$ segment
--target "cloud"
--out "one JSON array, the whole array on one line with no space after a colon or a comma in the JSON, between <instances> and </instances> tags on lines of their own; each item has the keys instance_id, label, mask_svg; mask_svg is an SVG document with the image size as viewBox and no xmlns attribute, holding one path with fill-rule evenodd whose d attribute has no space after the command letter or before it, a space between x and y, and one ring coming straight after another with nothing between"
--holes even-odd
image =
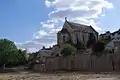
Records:
<instances>
[{"instance_id":1,"label":"cloud","mask_svg":"<svg viewBox=\"0 0 120 80\"><path fill-rule=\"evenodd\" d=\"M56 0L52 1L48 0L45 0L45 4L48 6L49 4L49 7L54 7L55 9L64 10L69 8L70 9L76 9L74 8L79 9L88 8L89 9L93 9L99 6L99 7L104 8L102 7L109 8L113 8L113 4L109 2L106 0Z\"/></svg>"},{"instance_id":2,"label":"cloud","mask_svg":"<svg viewBox=\"0 0 120 80\"><path fill-rule=\"evenodd\" d=\"M74 20L81 17L81 18L86 17L86 18L89 17L93 16L95 12L96 14L96 11L94 10L72 10L68 9L66 10L58 11L54 11L49 14L50 17L58 20L60 19L64 19L65 15L66 16L70 19ZM72 14L72 15L71 16L71 14Z\"/></svg>"},{"instance_id":3,"label":"cloud","mask_svg":"<svg viewBox=\"0 0 120 80\"><path fill-rule=\"evenodd\" d=\"M103 10L104 9L113 8L113 4L108 2L109 1L103 0L58 0L52 1L52 2L47 0L47 2L51 3L51 7L53 7L57 10L51 12L49 15L51 18L56 19L64 19L65 16L66 18L66 16L71 19L71 18L74 19L78 18L79 16L79 18L83 17L90 18L97 18L102 14Z\"/></svg>"},{"instance_id":4,"label":"cloud","mask_svg":"<svg viewBox=\"0 0 120 80\"><path fill-rule=\"evenodd\" d=\"M45 0L46 6L49 7L50 7L52 3L50 1L46 0Z\"/></svg>"},{"instance_id":5,"label":"cloud","mask_svg":"<svg viewBox=\"0 0 120 80\"><path fill-rule=\"evenodd\" d=\"M64 21L64 17L68 17L68 20L73 21L78 21L80 23L84 23L82 24L87 23L89 26L89 24L93 26L94 29L98 31L102 29L98 26L100 22L96 22L95 20L97 17L97 19L101 17L101 16L105 16L105 12L108 8L109 9L113 8L113 4L109 2L106 0L54 0L54 1L46 0L45 3L47 6L48 1L49 3L49 7L51 7L55 9L55 10L52 11L48 14L49 16L52 20L57 20L55 21L59 20ZM46 2L47 1L47 4Z\"/></svg>"},{"instance_id":6,"label":"cloud","mask_svg":"<svg viewBox=\"0 0 120 80\"><path fill-rule=\"evenodd\" d=\"M57 37L56 39L57 35L56 33L61 30L62 27L60 25L60 28L58 23L60 23L58 21L48 20L44 22L39 23L41 24L40 30L37 32L33 34L33 39L30 41L28 41L24 43L17 43L18 48L26 49L29 51L27 52L32 52L40 50L43 46L48 47L49 47L57 43Z\"/></svg>"},{"instance_id":7,"label":"cloud","mask_svg":"<svg viewBox=\"0 0 120 80\"><path fill-rule=\"evenodd\" d=\"M18 44L17 42L17 47L23 49L27 49L29 53L30 52L33 51L37 51L41 49L43 46L50 47L52 45L56 44L56 35L54 34L49 34L51 35L47 35L40 38L36 38L30 41L24 43L20 43ZM33 49L35 50L32 50Z\"/></svg>"},{"instance_id":8,"label":"cloud","mask_svg":"<svg viewBox=\"0 0 120 80\"><path fill-rule=\"evenodd\" d=\"M62 27L64 22L64 18L67 17L69 21L71 21L79 23L88 25L92 25L95 30L99 31L102 29L98 26L100 26L100 22L96 21L96 19L99 19L102 15L102 17L105 16L105 12L109 9L113 8L113 4L109 2L106 0L45 0L45 5L46 3L47 8L53 8L53 10L48 14L49 20L47 20L44 22L40 22L40 30L33 34L33 39L30 41L23 43L17 45L22 48L27 48L28 50L33 52L34 51L38 50L44 46L48 47L54 44L56 44L57 40L57 36L56 33L60 30L61 30Z\"/></svg>"},{"instance_id":9,"label":"cloud","mask_svg":"<svg viewBox=\"0 0 120 80\"><path fill-rule=\"evenodd\" d=\"M46 35L48 35L48 33L43 30L41 30L39 31L34 34L33 33L33 37L35 37L37 39L42 37Z\"/></svg>"}]
</instances>

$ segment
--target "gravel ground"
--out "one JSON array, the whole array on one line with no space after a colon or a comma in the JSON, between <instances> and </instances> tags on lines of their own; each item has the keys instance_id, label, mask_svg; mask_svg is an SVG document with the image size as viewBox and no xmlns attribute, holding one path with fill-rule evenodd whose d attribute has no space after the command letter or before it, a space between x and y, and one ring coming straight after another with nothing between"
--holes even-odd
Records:
<instances>
[{"instance_id":1,"label":"gravel ground","mask_svg":"<svg viewBox=\"0 0 120 80\"><path fill-rule=\"evenodd\" d=\"M70 73L58 73L54 74L56 73L51 74L49 73L50 74L46 73L48 74L42 73L28 73L22 72L24 73L8 73L0 74L0 80L120 80L119 74L93 74L87 73L83 74L81 73L72 73L74 72Z\"/></svg>"}]
</instances>

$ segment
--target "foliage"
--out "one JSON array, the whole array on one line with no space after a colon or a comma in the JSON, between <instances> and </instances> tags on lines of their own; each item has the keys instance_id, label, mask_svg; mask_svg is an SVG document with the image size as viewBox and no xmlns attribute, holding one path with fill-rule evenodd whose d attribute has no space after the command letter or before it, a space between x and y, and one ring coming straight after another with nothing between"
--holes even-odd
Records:
<instances>
[{"instance_id":1,"label":"foliage","mask_svg":"<svg viewBox=\"0 0 120 80\"><path fill-rule=\"evenodd\" d=\"M104 43L100 41L99 41L95 43L92 48L93 54L98 55L100 54L97 54L102 52L103 53L103 52L105 48ZM102 54L101 54L101 55L102 55Z\"/></svg>"},{"instance_id":2,"label":"foliage","mask_svg":"<svg viewBox=\"0 0 120 80\"><path fill-rule=\"evenodd\" d=\"M104 39L102 40L101 41L105 44L103 45L107 45L111 40L112 39Z\"/></svg>"},{"instance_id":3,"label":"foliage","mask_svg":"<svg viewBox=\"0 0 120 80\"><path fill-rule=\"evenodd\" d=\"M34 52L30 54L28 55L30 55L28 59L28 64L29 64L28 68L31 69L32 69L34 64L36 64L36 61L38 57L39 51L38 52Z\"/></svg>"},{"instance_id":4,"label":"foliage","mask_svg":"<svg viewBox=\"0 0 120 80\"><path fill-rule=\"evenodd\" d=\"M98 42L94 44L92 50L95 52L102 52L103 51L105 47L103 42L99 41Z\"/></svg>"},{"instance_id":5,"label":"foliage","mask_svg":"<svg viewBox=\"0 0 120 80\"><path fill-rule=\"evenodd\" d=\"M16 45L14 44L15 43L7 39L0 39L0 67L3 67L5 64L6 67L10 67L15 66L26 64L28 60L28 56L29 57L26 50L17 49Z\"/></svg>"},{"instance_id":6,"label":"foliage","mask_svg":"<svg viewBox=\"0 0 120 80\"><path fill-rule=\"evenodd\" d=\"M75 43L75 47L78 49L80 49L84 48L84 44L79 41L78 41L76 45Z\"/></svg>"},{"instance_id":7,"label":"foliage","mask_svg":"<svg viewBox=\"0 0 120 80\"><path fill-rule=\"evenodd\" d=\"M78 36L79 35L77 35L76 34L77 42L74 46L78 49L84 48L84 44L83 43L79 41Z\"/></svg>"},{"instance_id":8,"label":"foliage","mask_svg":"<svg viewBox=\"0 0 120 80\"><path fill-rule=\"evenodd\" d=\"M16 60L12 62L8 62L6 65L7 67L11 67L15 66L24 65L28 63L29 54L28 54L26 50L24 50L18 49L17 51L19 52L17 54L15 53L17 55L12 57L17 59L14 59ZM8 60L11 59L10 57ZM11 53L11 55L12 55L12 54Z\"/></svg>"},{"instance_id":9,"label":"foliage","mask_svg":"<svg viewBox=\"0 0 120 80\"><path fill-rule=\"evenodd\" d=\"M72 39L68 40L70 41L65 42L65 44L69 44L73 46L75 46L75 45L72 41Z\"/></svg>"},{"instance_id":10,"label":"foliage","mask_svg":"<svg viewBox=\"0 0 120 80\"><path fill-rule=\"evenodd\" d=\"M64 48L62 49L61 54L65 57L73 54L73 52L74 54L76 50L72 45L68 44L65 44Z\"/></svg>"},{"instance_id":11,"label":"foliage","mask_svg":"<svg viewBox=\"0 0 120 80\"><path fill-rule=\"evenodd\" d=\"M71 39L67 42L65 43L68 44L69 44L73 46L77 49L80 49L84 47L84 44L79 41L77 37L77 43L75 45L72 41L72 39Z\"/></svg>"},{"instance_id":12,"label":"foliage","mask_svg":"<svg viewBox=\"0 0 120 80\"><path fill-rule=\"evenodd\" d=\"M7 39L0 39L0 67L3 67L5 65L3 64L13 63L17 63L18 61L18 51L16 45L14 44L15 43Z\"/></svg>"},{"instance_id":13,"label":"foliage","mask_svg":"<svg viewBox=\"0 0 120 80\"><path fill-rule=\"evenodd\" d=\"M89 35L89 39L87 43L87 47L91 47L96 41L95 37L92 33Z\"/></svg>"},{"instance_id":14,"label":"foliage","mask_svg":"<svg viewBox=\"0 0 120 80\"><path fill-rule=\"evenodd\" d=\"M28 60L29 55L28 55L26 50L23 50L19 49L19 64L26 64Z\"/></svg>"},{"instance_id":15,"label":"foliage","mask_svg":"<svg viewBox=\"0 0 120 80\"><path fill-rule=\"evenodd\" d=\"M60 55L58 54L54 55L57 57Z\"/></svg>"}]
</instances>

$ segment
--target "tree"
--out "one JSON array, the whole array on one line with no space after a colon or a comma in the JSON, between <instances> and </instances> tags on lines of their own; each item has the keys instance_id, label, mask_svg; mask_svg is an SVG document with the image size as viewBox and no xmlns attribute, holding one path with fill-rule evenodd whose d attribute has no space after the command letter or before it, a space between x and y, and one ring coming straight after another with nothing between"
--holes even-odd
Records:
<instances>
[{"instance_id":1,"label":"tree","mask_svg":"<svg viewBox=\"0 0 120 80\"><path fill-rule=\"evenodd\" d=\"M19 49L19 64L22 64L20 65L25 64L28 62L29 55L26 50L23 50Z\"/></svg>"},{"instance_id":2,"label":"tree","mask_svg":"<svg viewBox=\"0 0 120 80\"><path fill-rule=\"evenodd\" d=\"M103 55L101 54L97 54L101 52L102 52L102 54L105 48L104 43L100 41L99 41L95 43L92 48L93 54L98 55Z\"/></svg>"},{"instance_id":3,"label":"tree","mask_svg":"<svg viewBox=\"0 0 120 80\"><path fill-rule=\"evenodd\" d=\"M30 54L29 58L28 62L29 60L28 65L29 63L28 69L32 69L34 64L38 63L35 61L40 57L39 52L39 51L36 52L34 52ZM39 55L39 56L38 57L38 55Z\"/></svg>"},{"instance_id":4,"label":"tree","mask_svg":"<svg viewBox=\"0 0 120 80\"><path fill-rule=\"evenodd\" d=\"M91 47L95 42L96 44L96 41L95 36L91 33L90 32L88 43L87 41L87 46L88 48Z\"/></svg>"},{"instance_id":5,"label":"tree","mask_svg":"<svg viewBox=\"0 0 120 80\"><path fill-rule=\"evenodd\" d=\"M77 34L76 38L77 36L77 44L76 42L75 46L77 49L81 49L83 47L81 42L79 41L78 36Z\"/></svg>"},{"instance_id":6,"label":"tree","mask_svg":"<svg viewBox=\"0 0 120 80\"><path fill-rule=\"evenodd\" d=\"M65 57L71 55L76 52L76 50L73 46L69 44L65 44L64 48L62 49L61 54Z\"/></svg>"},{"instance_id":7,"label":"tree","mask_svg":"<svg viewBox=\"0 0 120 80\"><path fill-rule=\"evenodd\" d=\"M5 64L9 63L13 63L18 61L18 50L15 44L13 44L15 43L7 39L0 39L0 67L4 67Z\"/></svg>"}]
</instances>

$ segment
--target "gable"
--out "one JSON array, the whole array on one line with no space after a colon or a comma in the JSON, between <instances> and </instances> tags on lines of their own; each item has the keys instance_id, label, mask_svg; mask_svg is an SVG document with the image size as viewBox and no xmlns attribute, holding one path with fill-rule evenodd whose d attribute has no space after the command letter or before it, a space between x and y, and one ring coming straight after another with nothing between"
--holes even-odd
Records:
<instances>
[{"instance_id":1,"label":"gable","mask_svg":"<svg viewBox=\"0 0 120 80\"><path fill-rule=\"evenodd\" d=\"M67 30L70 34L73 30L70 26L66 20L63 26L63 28L67 29Z\"/></svg>"}]
</instances>

